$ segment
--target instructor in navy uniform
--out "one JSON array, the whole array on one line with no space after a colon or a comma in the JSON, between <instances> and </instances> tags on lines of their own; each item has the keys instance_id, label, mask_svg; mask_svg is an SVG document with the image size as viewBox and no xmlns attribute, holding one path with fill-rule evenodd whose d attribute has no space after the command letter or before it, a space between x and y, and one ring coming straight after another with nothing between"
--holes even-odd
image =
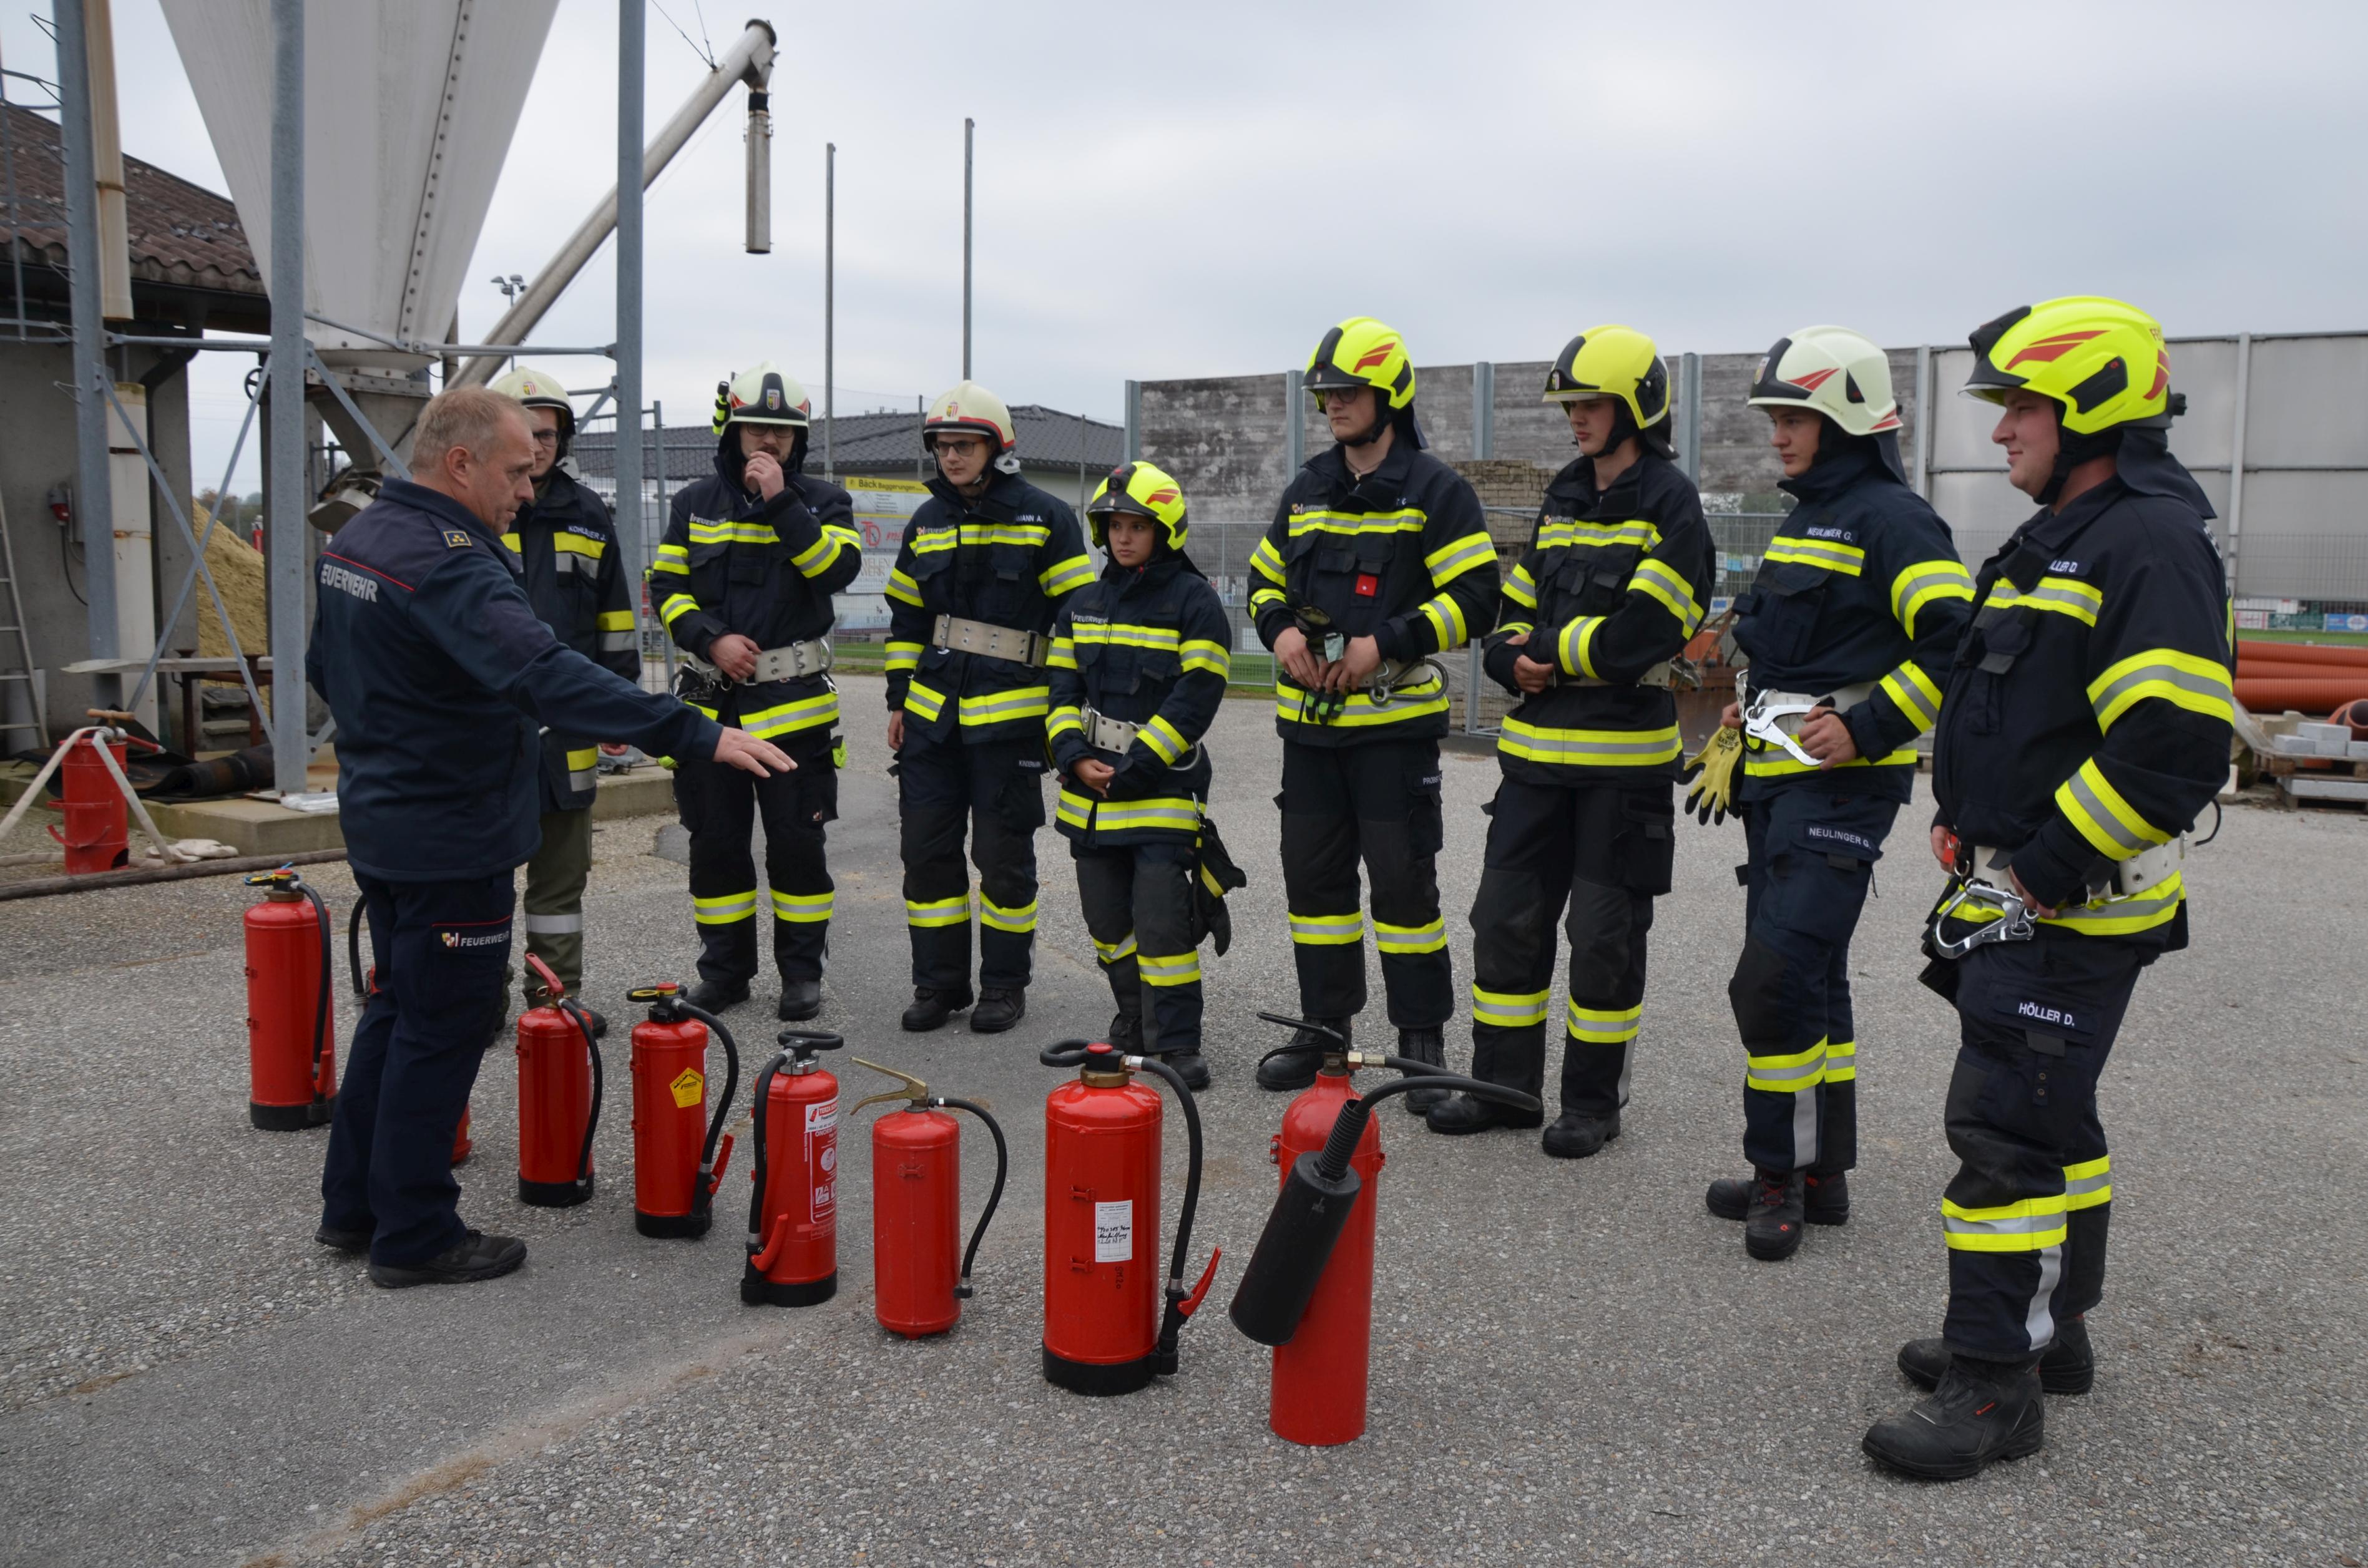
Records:
<instances>
[{"instance_id":1,"label":"instructor in navy uniform","mask_svg":"<svg viewBox=\"0 0 2368 1568\"><path fill-rule=\"evenodd\" d=\"M647 693L564 645L535 614L502 535L532 492L533 447L525 411L512 398L468 387L432 398L417 424L410 482L397 481L340 530L319 560L317 609L305 672L337 722L340 813L350 862L370 917L376 983L356 1034L325 1160L321 1243L370 1256L370 1278L382 1287L473 1282L508 1273L525 1260L524 1243L472 1231L461 1221L448 1158L457 1122L502 1016L516 897L513 876L539 845L538 733L543 728L629 740L654 754L723 761L762 775L793 766L777 747L720 726L666 696Z\"/></svg>"}]
</instances>

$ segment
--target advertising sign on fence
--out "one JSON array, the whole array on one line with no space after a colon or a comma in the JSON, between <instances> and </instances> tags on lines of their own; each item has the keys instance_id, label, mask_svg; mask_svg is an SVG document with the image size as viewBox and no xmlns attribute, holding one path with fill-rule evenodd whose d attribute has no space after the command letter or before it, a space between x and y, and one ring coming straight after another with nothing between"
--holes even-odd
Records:
<instances>
[{"instance_id":1,"label":"advertising sign on fence","mask_svg":"<svg viewBox=\"0 0 2368 1568\"><path fill-rule=\"evenodd\" d=\"M929 495L922 482L864 476L851 479L847 485L853 504L854 525L862 540L863 565L856 579L836 597L839 631L885 631L889 624L889 603L884 593L907 521Z\"/></svg>"}]
</instances>

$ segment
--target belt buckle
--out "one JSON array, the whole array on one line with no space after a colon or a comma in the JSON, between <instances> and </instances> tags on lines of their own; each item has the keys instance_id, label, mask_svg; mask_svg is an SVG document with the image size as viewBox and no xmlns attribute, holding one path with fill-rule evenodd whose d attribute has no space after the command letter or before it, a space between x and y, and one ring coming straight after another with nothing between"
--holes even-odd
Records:
<instances>
[{"instance_id":1,"label":"belt buckle","mask_svg":"<svg viewBox=\"0 0 2368 1568\"><path fill-rule=\"evenodd\" d=\"M1818 762L1800 746L1794 737L1781 728L1779 721L1785 717L1804 717L1817 710L1816 703L1755 704L1744 713L1746 734L1765 745L1779 747L1799 762L1810 767L1819 767Z\"/></svg>"},{"instance_id":2,"label":"belt buckle","mask_svg":"<svg viewBox=\"0 0 2368 1568\"><path fill-rule=\"evenodd\" d=\"M2010 890L1966 880L1944 899L1933 915L1930 935L1936 950L1945 959L1959 960L1976 948L1992 943L2029 941L2036 935L2034 925L2021 898ZM1995 895L2002 912L1998 917L1977 927L1954 942L1940 935L1945 922L1954 910L1974 899L1976 887Z\"/></svg>"}]
</instances>

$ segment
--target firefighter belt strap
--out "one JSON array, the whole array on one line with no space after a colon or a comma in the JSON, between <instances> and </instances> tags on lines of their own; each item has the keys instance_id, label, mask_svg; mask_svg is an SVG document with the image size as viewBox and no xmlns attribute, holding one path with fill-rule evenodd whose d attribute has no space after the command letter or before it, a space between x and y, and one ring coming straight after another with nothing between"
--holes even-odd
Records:
<instances>
[{"instance_id":1,"label":"firefighter belt strap","mask_svg":"<svg viewBox=\"0 0 2368 1568\"><path fill-rule=\"evenodd\" d=\"M746 684L762 684L826 674L834 667L833 650L828 639L816 639L761 651ZM697 673L717 683L729 684L729 679L718 667L686 652L684 661Z\"/></svg>"},{"instance_id":2,"label":"firefighter belt strap","mask_svg":"<svg viewBox=\"0 0 2368 1568\"><path fill-rule=\"evenodd\" d=\"M970 653L1033 667L1043 667L1049 660L1050 640L1037 633L942 614L934 622L932 641L938 650Z\"/></svg>"},{"instance_id":3,"label":"firefighter belt strap","mask_svg":"<svg viewBox=\"0 0 2368 1568\"><path fill-rule=\"evenodd\" d=\"M2090 889L2092 894L2122 899L2135 896L2169 880L2182 869L2188 838L2183 835L2165 844L2156 846L2115 864L2109 889ZM1966 881L1998 892L2011 892L2012 883L2007 869L2013 852L1995 846L1976 846L1971 850L1971 866Z\"/></svg>"},{"instance_id":4,"label":"firefighter belt strap","mask_svg":"<svg viewBox=\"0 0 2368 1568\"><path fill-rule=\"evenodd\" d=\"M1592 687L1632 686L1639 687L1668 688L1673 684L1673 664L1669 661L1664 661L1648 668L1633 682L1624 682L1588 676L1573 676L1557 672L1556 685Z\"/></svg>"},{"instance_id":5,"label":"firefighter belt strap","mask_svg":"<svg viewBox=\"0 0 2368 1568\"><path fill-rule=\"evenodd\" d=\"M1080 720L1086 743L1095 750L1122 755L1128 751L1143 729L1144 725L1106 717L1089 708L1080 709ZM1196 741L1172 766L1189 768L1198 752L1199 744Z\"/></svg>"}]
</instances>

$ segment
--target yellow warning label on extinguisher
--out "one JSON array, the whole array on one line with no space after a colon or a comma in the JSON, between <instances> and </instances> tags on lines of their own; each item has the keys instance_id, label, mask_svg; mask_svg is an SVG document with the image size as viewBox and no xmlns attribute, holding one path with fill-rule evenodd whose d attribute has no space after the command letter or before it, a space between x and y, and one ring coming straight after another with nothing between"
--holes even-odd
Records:
<instances>
[{"instance_id":1,"label":"yellow warning label on extinguisher","mask_svg":"<svg viewBox=\"0 0 2368 1568\"><path fill-rule=\"evenodd\" d=\"M678 1108L689 1108L700 1103L703 1097L704 1079L699 1071L687 1068L667 1085Z\"/></svg>"}]
</instances>

